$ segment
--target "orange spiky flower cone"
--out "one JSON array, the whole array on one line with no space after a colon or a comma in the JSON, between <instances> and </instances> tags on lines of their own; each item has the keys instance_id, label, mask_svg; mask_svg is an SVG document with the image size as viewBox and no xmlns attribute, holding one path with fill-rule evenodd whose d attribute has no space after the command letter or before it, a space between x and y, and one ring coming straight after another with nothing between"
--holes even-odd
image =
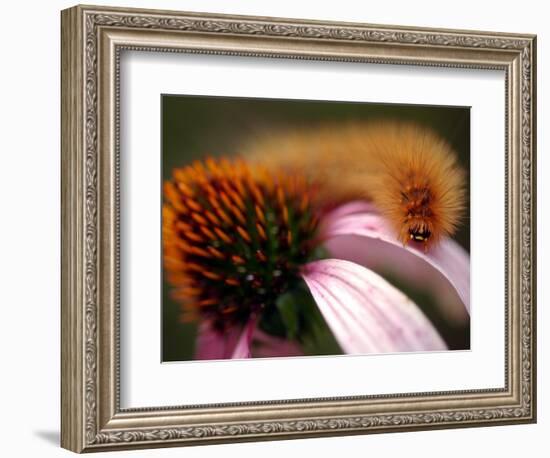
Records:
<instances>
[{"instance_id":1,"label":"orange spiky flower cone","mask_svg":"<svg viewBox=\"0 0 550 458\"><path fill-rule=\"evenodd\" d=\"M247 322L250 316L265 308L272 307L277 295L299 279L298 267L310 258L315 244L314 238L317 226L317 220L310 205L313 188L297 176L276 175L260 167L251 168L241 161L234 161L209 159L204 163L196 162L189 166L174 170L172 180L165 183L164 193L163 224L164 261L168 280L175 286L174 296L183 302L186 319L205 318L217 329Z\"/></svg>"}]
</instances>

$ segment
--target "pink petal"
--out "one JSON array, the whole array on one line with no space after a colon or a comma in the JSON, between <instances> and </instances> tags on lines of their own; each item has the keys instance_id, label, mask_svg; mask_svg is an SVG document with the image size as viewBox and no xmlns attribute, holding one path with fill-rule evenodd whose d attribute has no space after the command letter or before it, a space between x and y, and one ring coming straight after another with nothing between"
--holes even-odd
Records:
<instances>
[{"instance_id":1,"label":"pink petal","mask_svg":"<svg viewBox=\"0 0 550 458\"><path fill-rule=\"evenodd\" d=\"M245 325L242 331L236 346L231 356L232 359L242 359L251 357L251 344L254 332L256 328L257 318L253 316L249 320Z\"/></svg>"},{"instance_id":2,"label":"pink petal","mask_svg":"<svg viewBox=\"0 0 550 458\"><path fill-rule=\"evenodd\" d=\"M372 212L348 214L335 213L338 209L325 217L322 230L324 239L328 239L339 236L354 235L382 241L403 249L425 261L439 271L449 282L453 286L469 313L470 307L470 279L469 256L461 246L450 238L444 238L436 245L431 247L428 252L424 252L423 246L412 242L404 246L397 239L394 232L387 223L384 217ZM333 250L333 255L339 257L338 252Z\"/></svg>"},{"instance_id":3,"label":"pink petal","mask_svg":"<svg viewBox=\"0 0 550 458\"><path fill-rule=\"evenodd\" d=\"M359 264L384 276L388 275L417 290L421 290L430 294L443 318L452 324L465 323L471 319L467 310L455 289L446 277L438 270L414 253L403 249L402 245L397 246L381 240L354 235L345 235L331 238L325 241L323 245L328 252L330 257L349 261Z\"/></svg>"},{"instance_id":4,"label":"pink petal","mask_svg":"<svg viewBox=\"0 0 550 458\"><path fill-rule=\"evenodd\" d=\"M223 333L212 329L209 323L204 322L200 325L197 339L195 359L200 360L229 359L244 359L253 357L273 357L300 356L304 354L297 342L268 335L257 328L257 317L252 317L244 327L233 327Z\"/></svg>"},{"instance_id":5,"label":"pink petal","mask_svg":"<svg viewBox=\"0 0 550 458\"><path fill-rule=\"evenodd\" d=\"M357 201L351 201L347 203L340 205L330 212L330 219L336 219L341 217L359 213L367 213L376 212L376 208L371 202L359 200Z\"/></svg>"},{"instance_id":6,"label":"pink petal","mask_svg":"<svg viewBox=\"0 0 550 458\"><path fill-rule=\"evenodd\" d=\"M253 346L254 347L253 352L254 357L276 357L299 356L303 356L303 351L298 343L290 340L269 335L258 328L257 327L254 333Z\"/></svg>"},{"instance_id":7,"label":"pink petal","mask_svg":"<svg viewBox=\"0 0 550 458\"><path fill-rule=\"evenodd\" d=\"M236 327L231 328L224 332L217 331L207 322L202 322L199 327L196 344L195 360L204 360L225 359L230 358L234 351L238 342L241 332L240 328Z\"/></svg>"},{"instance_id":8,"label":"pink petal","mask_svg":"<svg viewBox=\"0 0 550 458\"><path fill-rule=\"evenodd\" d=\"M302 275L327 323L344 351L349 354L444 350L446 345L433 326L416 305L402 293L375 273L355 263L336 259L328 259L309 263L304 267Z\"/></svg>"}]
</instances>

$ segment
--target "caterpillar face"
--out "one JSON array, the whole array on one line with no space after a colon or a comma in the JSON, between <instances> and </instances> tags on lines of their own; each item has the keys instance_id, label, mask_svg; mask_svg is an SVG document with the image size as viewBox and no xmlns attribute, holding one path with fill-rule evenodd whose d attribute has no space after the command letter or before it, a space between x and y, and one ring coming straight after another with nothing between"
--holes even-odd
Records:
<instances>
[{"instance_id":1,"label":"caterpillar face","mask_svg":"<svg viewBox=\"0 0 550 458\"><path fill-rule=\"evenodd\" d=\"M411 229L413 228L409 229L409 233L410 239L415 241L427 243L429 240L431 236L431 232L427 229Z\"/></svg>"},{"instance_id":2,"label":"caterpillar face","mask_svg":"<svg viewBox=\"0 0 550 458\"><path fill-rule=\"evenodd\" d=\"M464 208L464 173L457 163L455 154L447 143L433 132L415 125L390 124L369 132L372 166L371 185L366 186L369 195L380 211L385 215L395 231L398 239L405 245L409 243L420 243L426 251L443 237L452 236L462 216Z\"/></svg>"},{"instance_id":3,"label":"caterpillar face","mask_svg":"<svg viewBox=\"0 0 550 458\"><path fill-rule=\"evenodd\" d=\"M404 243L410 241L421 242L427 245L431 238L434 230L433 223L434 212L431 207L434 197L428 184L418 186L409 184L401 194L401 202L403 206L404 217L400 236Z\"/></svg>"},{"instance_id":4,"label":"caterpillar face","mask_svg":"<svg viewBox=\"0 0 550 458\"><path fill-rule=\"evenodd\" d=\"M463 209L463 176L461 171L454 163L452 159L442 160L431 154L416 154L412 156L418 159L413 163L406 161L402 162L396 170L394 163L390 168L382 168L376 179L377 187L371 191L374 202L380 211L386 216L396 232L397 237L403 244L414 243L422 244L426 251L443 237L452 235L461 217Z\"/></svg>"}]
</instances>

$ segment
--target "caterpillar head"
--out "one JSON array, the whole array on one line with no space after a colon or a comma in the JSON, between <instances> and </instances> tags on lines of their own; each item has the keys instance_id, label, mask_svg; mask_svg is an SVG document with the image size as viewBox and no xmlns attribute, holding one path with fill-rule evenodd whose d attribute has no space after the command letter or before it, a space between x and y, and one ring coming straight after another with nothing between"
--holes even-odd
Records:
<instances>
[{"instance_id":1,"label":"caterpillar head","mask_svg":"<svg viewBox=\"0 0 550 458\"><path fill-rule=\"evenodd\" d=\"M432 237L437 237L438 233L434 225L434 213L431 207L433 203L433 198L431 190L428 185L414 185L408 184L401 193L401 202L405 216L401 227L399 236L404 244L410 241L423 243L427 249L427 245L433 241Z\"/></svg>"},{"instance_id":2,"label":"caterpillar head","mask_svg":"<svg viewBox=\"0 0 550 458\"><path fill-rule=\"evenodd\" d=\"M464 205L463 173L454 162L454 160L437 158L434 165L434 156L430 156L428 163L423 161L403 170L407 173L396 173L401 176L397 181L393 180L394 186L387 186L384 193L384 198L379 201L382 210L393 224L400 240L404 245L410 243L422 244L426 251L443 237L453 235L462 216Z\"/></svg>"},{"instance_id":3,"label":"caterpillar head","mask_svg":"<svg viewBox=\"0 0 550 458\"><path fill-rule=\"evenodd\" d=\"M423 245L425 251L444 237L453 235L463 215L465 199L465 176L456 159L455 153L444 140L432 131L413 125L402 125L381 131L376 138L376 146L380 167L377 171L374 181L375 187L371 192L374 201L393 227L400 241L405 245L411 243Z\"/></svg>"}]
</instances>

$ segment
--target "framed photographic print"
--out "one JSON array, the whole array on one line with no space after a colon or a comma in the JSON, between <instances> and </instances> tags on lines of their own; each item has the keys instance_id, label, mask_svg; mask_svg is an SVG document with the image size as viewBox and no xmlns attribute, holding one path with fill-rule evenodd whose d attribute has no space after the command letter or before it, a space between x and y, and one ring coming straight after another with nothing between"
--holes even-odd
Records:
<instances>
[{"instance_id":1,"label":"framed photographic print","mask_svg":"<svg viewBox=\"0 0 550 458\"><path fill-rule=\"evenodd\" d=\"M535 295L535 36L525 35L82 6L62 11L62 447L78 452L533 422L536 418Z\"/></svg>"}]
</instances>

